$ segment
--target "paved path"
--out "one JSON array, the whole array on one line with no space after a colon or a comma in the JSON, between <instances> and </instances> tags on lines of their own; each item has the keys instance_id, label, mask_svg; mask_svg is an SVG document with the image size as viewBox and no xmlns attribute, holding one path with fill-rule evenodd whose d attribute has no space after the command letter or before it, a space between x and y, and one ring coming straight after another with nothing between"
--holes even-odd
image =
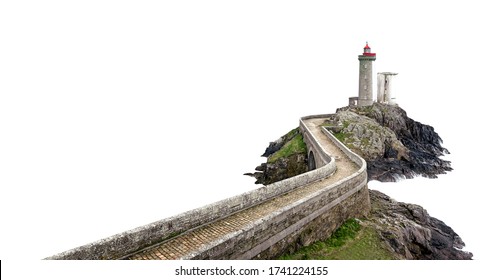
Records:
<instances>
[{"instance_id":1,"label":"paved path","mask_svg":"<svg viewBox=\"0 0 501 280\"><path fill-rule=\"evenodd\" d=\"M353 162L321 132L320 126L326 119L308 119L305 123L325 150L336 158L337 169L335 174L323 180L312 183L296 189L290 192L255 206L229 216L225 218L198 228L161 243L155 245L147 249L128 257L128 259L139 260L164 260L185 259L189 258L190 253L196 251L204 245L214 242L224 236L240 229L249 224L302 198L307 195L350 175L356 172L360 168Z\"/></svg>"}]
</instances>

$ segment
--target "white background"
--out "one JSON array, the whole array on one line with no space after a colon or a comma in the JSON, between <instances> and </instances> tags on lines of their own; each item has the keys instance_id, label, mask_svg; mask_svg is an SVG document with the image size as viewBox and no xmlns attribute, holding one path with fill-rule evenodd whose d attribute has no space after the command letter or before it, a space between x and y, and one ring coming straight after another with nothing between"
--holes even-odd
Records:
<instances>
[{"instance_id":1,"label":"white background","mask_svg":"<svg viewBox=\"0 0 501 280\"><path fill-rule=\"evenodd\" d=\"M1 219L0 258L13 278L32 273L44 279L65 279L76 270L83 279L94 274L97 267L107 275L129 277L148 264L134 265L116 272L115 266L84 262L42 262L42 258L203 205L256 188L253 178L242 176L266 159L259 157L269 143L298 125L298 119L304 115L334 112L358 92L358 57L367 41L377 55L373 72L399 72L394 82L398 101L411 118L434 127L450 151L454 171L435 180L420 178L392 184L370 183L370 188L380 189L396 199L421 205L456 231L474 254L475 264L459 264L452 269L428 263L434 269L463 276L478 269L488 269L500 250L497 240L498 200L498 116L500 23L495 1L351 1L345 4L322 1L2 1L0 8L0 211ZM373 269L382 270L373 262L362 262ZM347 262L347 267L361 265L356 262Z\"/></svg>"}]
</instances>

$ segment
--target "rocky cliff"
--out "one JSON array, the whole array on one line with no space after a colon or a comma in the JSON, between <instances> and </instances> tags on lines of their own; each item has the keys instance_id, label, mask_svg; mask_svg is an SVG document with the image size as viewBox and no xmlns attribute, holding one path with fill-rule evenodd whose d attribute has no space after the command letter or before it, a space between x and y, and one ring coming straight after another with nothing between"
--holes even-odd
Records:
<instances>
[{"instance_id":1,"label":"rocky cliff","mask_svg":"<svg viewBox=\"0 0 501 280\"><path fill-rule=\"evenodd\" d=\"M451 163L440 158L449 151L441 146L442 140L432 127L415 121L408 117L405 111L397 106L376 103L366 107L341 107L327 122L330 131L347 146L366 160L369 180L395 181L401 178L412 178L417 175L434 178L438 175L452 170ZM371 212L368 218L361 221L363 225L374 229L390 254L396 259L472 259L472 254L461 250L464 244L460 237L442 221L428 215L427 211L420 206L395 201L381 192L370 190ZM268 184L300 174L307 171L306 150L301 148L291 149L292 146L302 146L296 143L301 140L299 131L295 129L271 143L263 155L269 160L256 168L257 172L245 174L256 177L256 184Z\"/></svg>"},{"instance_id":2,"label":"rocky cliff","mask_svg":"<svg viewBox=\"0 0 501 280\"><path fill-rule=\"evenodd\" d=\"M371 208L371 212L367 219L361 221L361 223L375 229L378 233L381 239L385 242L397 259L445 260L463 260L472 259L473 254L461 250L465 245L459 236L453 229L440 220L430 216L425 209L418 205L399 202L394 200L382 193L374 190L370 190Z\"/></svg>"},{"instance_id":3,"label":"rocky cliff","mask_svg":"<svg viewBox=\"0 0 501 280\"><path fill-rule=\"evenodd\" d=\"M256 178L256 184L262 184L266 185L301 174L308 171L306 148L298 128L292 130L275 141L270 143L262 156L267 157L267 161L258 166L253 173L245 173L244 175L252 176Z\"/></svg>"},{"instance_id":4,"label":"rocky cliff","mask_svg":"<svg viewBox=\"0 0 501 280\"><path fill-rule=\"evenodd\" d=\"M442 140L432 127L413 120L407 116L406 112L398 106L375 103L371 106L361 107L350 106L339 108L328 122L332 126L331 130L335 136L342 141L351 149L360 155L367 161L369 180L376 180L384 182L395 181L401 178L412 178L418 175L435 179L438 174L443 174L452 170L450 162L439 158L445 154L449 154L448 150L441 146Z\"/></svg>"}]
</instances>

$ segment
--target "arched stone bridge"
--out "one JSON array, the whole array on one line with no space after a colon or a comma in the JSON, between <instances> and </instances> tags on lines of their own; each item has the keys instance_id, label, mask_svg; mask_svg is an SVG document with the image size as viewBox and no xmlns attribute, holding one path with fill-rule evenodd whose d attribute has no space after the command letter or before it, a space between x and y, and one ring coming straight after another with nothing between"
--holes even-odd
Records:
<instances>
[{"instance_id":1,"label":"arched stone bridge","mask_svg":"<svg viewBox=\"0 0 501 280\"><path fill-rule=\"evenodd\" d=\"M326 130L322 125L330 115L317 115L300 118L300 128L308 150L310 171L236 196L128 231L52 256L45 259L219 259L269 259L319 240L325 239L347 219L366 215L370 208L370 204L367 186L366 164L364 160L352 152Z\"/></svg>"}]
</instances>

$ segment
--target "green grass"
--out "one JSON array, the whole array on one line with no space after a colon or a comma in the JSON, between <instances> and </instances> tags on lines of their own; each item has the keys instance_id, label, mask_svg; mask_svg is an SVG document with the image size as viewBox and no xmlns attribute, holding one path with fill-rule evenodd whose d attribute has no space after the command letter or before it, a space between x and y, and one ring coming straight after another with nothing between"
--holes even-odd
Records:
<instances>
[{"instance_id":1,"label":"green grass","mask_svg":"<svg viewBox=\"0 0 501 280\"><path fill-rule=\"evenodd\" d=\"M283 256L278 259L291 260L376 260L395 259L392 254L388 251L375 230L371 228L363 226L355 219L349 219L328 239L324 241L319 241L300 249L296 252L292 254Z\"/></svg>"},{"instance_id":2,"label":"green grass","mask_svg":"<svg viewBox=\"0 0 501 280\"><path fill-rule=\"evenodd\" d=\"M304 153L306 154L307 150L306 145L303 140L303 138L301 134L297 134L296 136L289 141L279 150L273 154L268 158L268 163L273 163L279 159L293 155L293 154Z\"/></svg>"},{"instance_id":3,"label":"green grass","mask_svg":"<svg viewBox=\"0 0 501 280\"><path fill-rule=\"evenodd\" d=\"M340 132L338 133L334 133L334 136L339 140L344 143L346 138L347 138L347 135L344 133Z\"/></svg>"},{"instance_id":4,"label":"green grass","mask_svg":"<svg viewBox=\"0 0 501 280\"><path fill-rule=\"evenodd\" d=\"M335 137L346 145L347 144L353 142L352 138L351 140L350 138L354 135L351 133L346 133L340 132L338 133L334 133L334 135Z\"/></svg>"},{"instance_id":5,"label":"green grass","mask_svg":"<svg viewBox=\"0 0 501 280\"><path fill-rule=\"evenodd\" d=\"M370 143L369 139L365 138L362 138L361 141L361 145L365 147L367 147Z\"/></svg>"},{"instance_id":6,"label":"green grass","mask_svg":"<svg viewBox=\"0 0 501 280\"><path fill-rule=\"evenodd\" d=\"M293 129L286 134L285 137L287 139L292 138L293 135L294 137L294 135L299 133L299 127L294 129Z\"/></svg>"},{"instance_id":7,"label":"green grass","mask_svg":"<svg viewBox=\"0 0 501 280\"><path fill-rule=\"evenodd\" d=\"M328 121L325 121L325 122L321 124L321 126L330 127L334 126L334 124ZM347 128L348 127L350 123L346 120L344 121L343 122L343 128Z\"/></svg>"}]
</instances>

